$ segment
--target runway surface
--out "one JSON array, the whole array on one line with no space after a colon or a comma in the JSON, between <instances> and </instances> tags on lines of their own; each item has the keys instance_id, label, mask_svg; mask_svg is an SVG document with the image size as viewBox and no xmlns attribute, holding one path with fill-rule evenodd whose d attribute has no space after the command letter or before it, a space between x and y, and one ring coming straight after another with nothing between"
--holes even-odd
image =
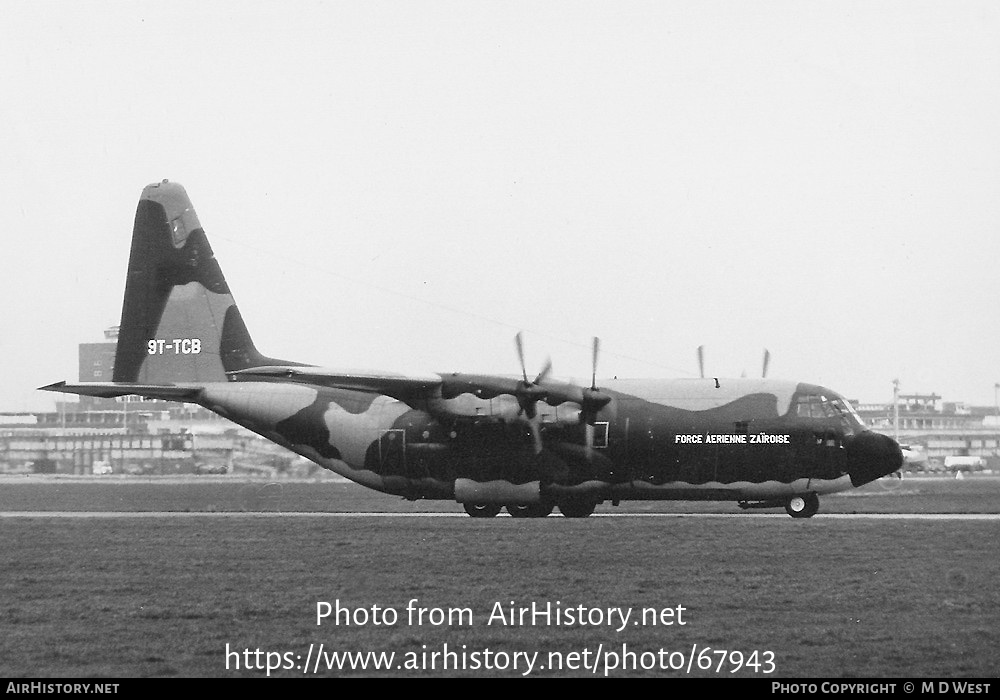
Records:
<instances>
[{"instance_id":1,"label":"runway surface","mask_svg":"<svg viewBox=\"0 0 1000 700\"><path fill-rule=\"evenodd\" d=\"M279 512L269 511L255 512L233 511L211 512L162 511L111 512L63 511L0 511L0 518L68 518L91 519L146 519L169 518L361 518L468 518L468 514L455 512L441 513L416 512L412 513L363 512ZM831 519L843 520L854 519L877 520L951 520L1000 521L1000 514L925 514L876 513L834 514L817 515L816 521ZM746 514L742 513L606 513L592 515L591 518L722 518L726 519L739 518L779 518L792 520L787 514L771 513ZM509 517L504 514L497 517Z\"/></svg>"}]
</instances>

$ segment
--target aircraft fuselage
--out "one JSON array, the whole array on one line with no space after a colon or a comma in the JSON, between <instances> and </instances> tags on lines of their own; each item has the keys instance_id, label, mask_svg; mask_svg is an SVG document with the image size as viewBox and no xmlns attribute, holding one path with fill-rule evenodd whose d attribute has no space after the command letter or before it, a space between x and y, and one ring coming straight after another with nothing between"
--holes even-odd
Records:
<instances>
[{"instance_id":1,"label":"aircraft fuselage","mask_svg":"<svg viewBox=\"0 0 1000 700\"><path fill-rule=\"evenodd\" d=\"M342 475L368 487L413 499L438 498L487 503L531 503L547 500L690 499L764 501L809 493L826 493L856 486L893 471L893 450L866 431L845 400L823 387L777 380L706 379L702 380L609 380L601 389L613 400L598 413L594 445L588 451L578 408L571 404L549 406L541 401L538 411L543 431L543 449L536 453L526 421L516 416L516 400L505 394L487 398L464 395L434 401L419 409L389 396L303 384L253 381L206 385L198 403ZM856 443L876 440L862 451Z\"/></svg>"}]
</instances>

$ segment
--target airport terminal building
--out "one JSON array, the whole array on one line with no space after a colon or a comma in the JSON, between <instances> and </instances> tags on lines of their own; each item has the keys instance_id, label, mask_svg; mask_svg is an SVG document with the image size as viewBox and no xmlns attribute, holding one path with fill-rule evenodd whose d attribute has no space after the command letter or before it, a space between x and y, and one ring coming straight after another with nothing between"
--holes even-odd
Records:
<instances>
[{"instance_id":1,"label":"airport terminal building","mask_svg":"<svg viewBox=\"0 0 1000 700\"><path fill-rule=\"evenodd\" d=\"M264 476L292 472L313 472L314 465L245 429L198 406L128 396L115 399L81 396L78 401L57 401L55 412L31 413L0 413L0 472L11 473L113 474L254 473ZM118 328L105 330L105 342L79 344L79 381L84 382L110 381L113 373Z\"/></svg>"}]
</instances>

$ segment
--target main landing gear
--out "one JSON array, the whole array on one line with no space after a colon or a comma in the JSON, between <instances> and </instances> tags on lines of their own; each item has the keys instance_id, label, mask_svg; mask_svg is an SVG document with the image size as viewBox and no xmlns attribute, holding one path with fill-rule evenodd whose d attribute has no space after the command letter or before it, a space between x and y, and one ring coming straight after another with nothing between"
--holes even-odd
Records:
<instances>
[{"instance_id":1,"label":"main landing gear","mask_svg":"<svg viewBox=\"0 0 1000 700\"><path fill-rule=\"evenodd\" d=\"M791 498L785 505L786 512L793 518L809 518L816 514L819 508L819 497L814 493L810 493L804 496L796 496Z\"/></svg>"},{"instance_id":2,"label":"main landing gear","mask_svg":"<svg viewBox=\"0 0 1000 700\"><path fill-rule=\"evenodd\" d=\"M515 518L535 518L546 517L552 512L554 505L550 503L540 502L531 504L510 504L506 505L506 509L511 516Z\"/></svg>"},{"instance_id":3,"label":"main landing gear","mask_svg":"<svg viewBox=\"0 0 1000 700\"><path fill-rule=\"evenodd\" d=\"M536 518L547 517L553 510L555 504L544 502L528 504L507 504L506 509L513 518ZM597 504L591 501L579 501L573 500L557 504L563 516L569 518L582 518L590 516L595 509ZM466 503L462 506L471 517L480 518L492 518L499 514L501 508L500 504L484 503Z\"/></svg>"},{"instance_id":4,"label":"main landing gear","mask_svg":"<svg viewBox=\"0 0 1000 700\"><path fill-rule=\"evenodd\" d=\"M463 506L468 515L475 518L490 518L494 517L499 513L501 506L497 504L483 503L465 503Z\"/></svg>"}]
</instances>

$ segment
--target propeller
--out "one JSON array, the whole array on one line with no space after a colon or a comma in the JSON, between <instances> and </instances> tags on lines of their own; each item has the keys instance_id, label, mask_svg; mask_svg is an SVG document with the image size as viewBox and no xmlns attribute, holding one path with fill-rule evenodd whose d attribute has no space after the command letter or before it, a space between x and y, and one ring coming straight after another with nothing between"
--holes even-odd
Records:
<instances>
[{"instance_id":1,"label":"propeller","mask_svg":"<svg viewBox=\"0 0 1000 700\"><path fill-rule=\"evenodd\" d=\"M762 378L766 378L768 370L770 359L770 355L769 351L765 348L763 358Z\"/></svg>"},{"instance_id":2,"label":"propeller","mask_svg":"<svg viewBox=\"0 0 1000 700\"><path fill-rule=\"evenodd\" d=\"M560 384L541 386L553 369L551 359L547 359L545 364L534 380L529 379L526 369L522 334L518 333L515 337L515 343L522 372L522 378L514 392L519 408L518 416L523 416L531 431L536 454L542 452L541 420L536 407L538 401L545 400L554 405L568 401L579 403L580 407L579 421L585 425L585 448L587 459L591 459L594 440L595 426L599 411L611 402L611 397L596 387L596 378L600 341L597 337L593 338L591 385L587 388Z\"/></svg>"},{"instance_id":3,"label":"propeller","mask_svg":"<svg viewBox=\"0 0 1000 700\"><path fill-rule=\"evenodd\" d=\"M519 331L515 338L515 343L522 372L523 380L516 393L516 399L520 408L519 415L523 414L526 418L533 440L536 455L543 450L541 434L540 421L536 408L536 402L544 396L545 392L543 388L539 386L548 376L552 369L551 357L547 359L545 364L533 381L529 380L526 370L522 335Z\"/></svg>"},{"instance_id":4,"label":"propeller","mask_svg":"<svg viewBox=\"0 0 1000 700\"><path fill-rule=\"evenodd\" d=\"M588 460L592 457L596 419L598 412L611 401L611 397L601 392L596 385L596 378L600 341L598 337L594 337L592 353L592 380L590 388L582 390L581 411L581 418L585 426L585 449Z\"/></svg>"},{"instance_id":5,"label":"propeller","mask_svg":"<svg viewBox=\"0 0 1000 700\"><path fill-rule=\"evenodd\" d=\"M515 337L515 343L517 348L519 361L522 371L523 380L525 387L536 385L543 381L548 376L552 369L552 363L551 358L547 358L546 362L542 369L536 377L533 382L528 380L526 369L522 333L519 332Z\"/></svg>"},{"instance_id":6,"label":"propeller","mask_svg":"<svg viewBox=\"0 0 1000 700\"><path fill-rule=\"evenodd\" d=\"M705 377L704 370L704 345L702 345L697 348L697 352L699 368L699 374L702 379Z\"/></svg>"}]
</instances>

